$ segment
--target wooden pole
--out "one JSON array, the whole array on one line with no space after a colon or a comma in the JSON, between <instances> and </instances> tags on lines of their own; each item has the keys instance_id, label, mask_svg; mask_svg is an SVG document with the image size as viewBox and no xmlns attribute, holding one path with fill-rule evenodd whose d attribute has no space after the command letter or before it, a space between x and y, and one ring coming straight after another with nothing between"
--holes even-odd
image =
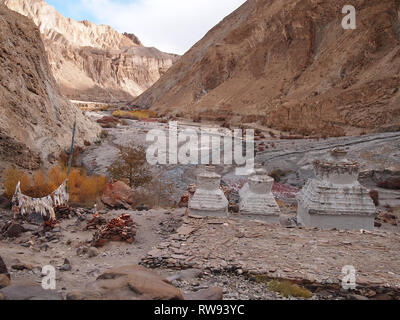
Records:
<instances>
[{"instance_id":1,"label":"wooden pole","mask_svg":"<svg viewBox=\"0 0 400 320\"><path fill-rule=\"evenodd\" d=\"M67 176L67 180L69 176L71 171L72 163L73 159L74 143L76 128L76 118L75 118L73 130L71 146L70 151L70 157L68 167Z\"/></svg>"}]
</instances>

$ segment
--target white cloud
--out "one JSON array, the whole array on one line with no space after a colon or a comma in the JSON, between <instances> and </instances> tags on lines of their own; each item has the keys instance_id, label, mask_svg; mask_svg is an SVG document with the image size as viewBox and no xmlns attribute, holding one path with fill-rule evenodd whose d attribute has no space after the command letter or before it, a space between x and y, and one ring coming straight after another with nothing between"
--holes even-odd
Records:
<instances>
[{"instance_id":1,"label":"white cloud","mask_svg":"<svg viewBox=\"0 0 400 320\"><path fill-rule=\"evenodd\" d=\"M163 51L168 52L182 54L186 51L204 36L210 29L221 21L225 17L246 1L244 0L135 0L120 2L109 0L82 0L84 7L95 17L97 21L111 26L120 32L128 32L133 33L138 36L145 46L153 46Z\"/></svg>"}]
</instances>

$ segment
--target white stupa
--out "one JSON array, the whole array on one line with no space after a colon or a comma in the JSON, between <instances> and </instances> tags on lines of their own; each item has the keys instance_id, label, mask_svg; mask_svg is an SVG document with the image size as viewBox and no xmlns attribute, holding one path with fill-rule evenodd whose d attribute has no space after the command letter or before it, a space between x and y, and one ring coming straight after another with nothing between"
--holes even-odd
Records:
<instances>
[{"instance_id":1,"label":"white stupa","mask_svg":"<svg viewBox=\"0 0 400 320\"><path fill-rule=\"evenodd\" d=\"M197 180L198 185L193 197L190 198L188 207L189 207L189 216L197 216L204 217L208 216L213 217L228 217L228 201L223 192L220 188L221 176L214 172L212 167L208 167L198 175Z\"/></svg>"},{"instance_id":2,"label":"white stupa","mask_svg":"<svg viewBox=\"0 0 400 320\"><path fill-rule=\"evenodd\" d=\"M263 221L275 224L279 224L280 209L272 193L272 188L274 183L274 179L268 176L265 169L256 169L254 174L249 177L248 181L239 192L240 198L239 213L238 217L240 218Z\"/></svg>"},{"instance_id":3,"label":"white stupa","mask_svg":"<svg viewBox=\"0 0 400 320\"><path fill-rule=\"evenodd\" d=\"M347 152L341 149L333 149L326 160L314 162L314 166L315 178L308 181L301 191L298 196L298 205L297 222L306 227L317 227L325 229L357 229L374 230L374 220L376 209L367 189L360 185L358 181L359 171L359 163L345 159Z\"/></svg>"}]
</instances>

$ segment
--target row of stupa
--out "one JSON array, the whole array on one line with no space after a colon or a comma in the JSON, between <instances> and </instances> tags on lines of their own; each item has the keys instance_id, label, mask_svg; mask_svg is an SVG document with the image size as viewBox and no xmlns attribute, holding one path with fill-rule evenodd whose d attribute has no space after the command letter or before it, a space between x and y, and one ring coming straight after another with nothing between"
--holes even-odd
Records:
<instances>
[{"instance_id":1,"label":"row of stupa","mask_svg":"<svg viewBox=\"0 0 400 320\"><path fill-rule=\"evenodd\" d=\"M358 229L373 230L376 209L367 189L358 182L360 168L358 163L345 159L346 151L339 149L333 149L325 160L315 160L314 165L315 178L309 180L298 195L297 224L306 227L318 227L324 229ZM256 169L254 173L248 177L248 183L239 191L240 199L238 218L258 220L273 224L279 224L281 211L272 193L274 179L268 176L264 169ZM198 175L198 186L194 194L189 201L189 211L191 216L199 216L228 217L228 201L220 187L221 176L209 168Z\"/></svg>"}]
</instances>

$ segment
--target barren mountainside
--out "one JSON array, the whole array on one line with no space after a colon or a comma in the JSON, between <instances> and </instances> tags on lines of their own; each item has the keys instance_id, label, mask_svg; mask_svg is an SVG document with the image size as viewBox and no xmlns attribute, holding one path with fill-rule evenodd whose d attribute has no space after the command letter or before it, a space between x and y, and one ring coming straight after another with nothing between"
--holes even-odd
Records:
<instances>
[{"instance_id":1,"label":"barren mountainside","mask_svg":"<svg viewBox=\"0 0 400 320\"><path fill-rule=\"evenodd\" d=\"M215 118L222 117L232 123L257 122L277 129L305 134L318 134L337 135L367 132L397 130L400 126L400 17L400 0L361 0L351 1L357 12L357 30L343 30L342 25L342 8L350 2L346 0L288 0L284 1L262 0L249 0L216 26L175 64L162 78L131 104L148 108L167 114L180 114Z\"/></svg>"},{"instance_id":2,"label":"barren mountainside","mask_svg":"<svg viewBox=\"0 0 400 320\"><path fill-rule=\"evenodd\" d=\"M63 16L43 0L0 0L4 2L9 8L31 18L39 28L45 45L52 71L61 89L62 93L71 99L87 101L114 102L130 100L140 94L158 80L161 75L177 60L177 55L164 53L154 48L143 47L139 39L133 34L121 34L110 27L105 25L96 25L88 21L77 21Z\"/></svg>"},{"instance_id":3,"label":"barren mountainside","mask_svg":"<svg viewBox=\"0 0 400 320\"><path fill-rule=\"evenodd\" d=\"M8 9L0 2L0 169L10 164L32 170L39 168L41 164L47 164L56 158L60 151L68 147L71 143L73 123L76 117L78 131L76 138L77 145L83 145L84 140L93 141L97 136L100 130L98 126L89 120L62 95L51 72L43 44L40 38L39 30L29 19Z\"/></svg>"}]
</instances>

